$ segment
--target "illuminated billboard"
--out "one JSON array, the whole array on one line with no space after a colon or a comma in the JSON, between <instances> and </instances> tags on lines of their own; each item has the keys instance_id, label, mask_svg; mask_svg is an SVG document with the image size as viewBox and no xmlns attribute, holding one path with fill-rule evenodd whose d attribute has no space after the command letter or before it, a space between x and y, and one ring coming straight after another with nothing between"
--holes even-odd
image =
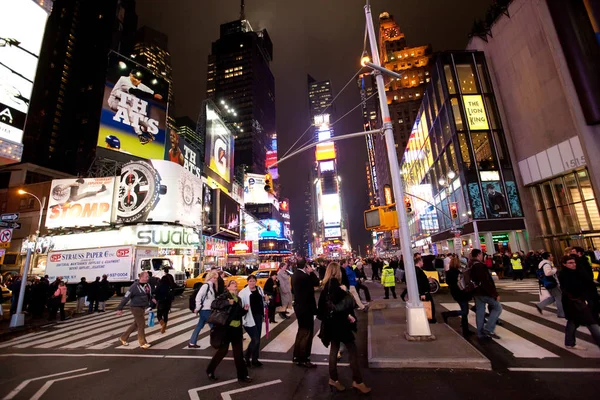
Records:
<instances>
[{"instance_id":1,"label":"illuminated billboard","mask_svg":"<svg viewBox=\"0 0 600 400\"><path fill-rule=\"evenodd\" d=\"M211 104L206 103L206 142L205 163L216 176L212 176L217 180L223 180L223 185L230 184L233 173L233 144L234 139L232 134Z\"/></svg>"},{"instance_id":2,"label":"illuminated billboard","mask_svg":"<svg viewBox=\"0 0 600 400\"><path fill-rule=\"evenodd\" d=\"M113 218L113 200L115 185L115 177L102 177L100 178L78 178L53 180L47 206L47 215L45 223L48 229L72 227L107 226Z\"/></svg>"},{"instance_id":3,"label":"illuminated billboard","mask_svg":"<svg viewBox=\"0 0 600 400\"><path fill-rule=\"evenodd\" d=\"M341 237L342 235L341 228L339 227L330 227L324 229L324 237L327 238L334 238Z\"/></svg>"},{"instance_id":4,"label":"illuminated billboard","mask_svg":"<svg viewBox=\"0 0 600 400\"><path fill-rule=\"evenodd\" d=\"M22 137L28 110L47 18L47 13L39 6L30 0L11 0L8 4L4 2L0 16L0 138L1 164L20 162L22 151Z\"/></svg>"},{"instance_id":5,"label":"illuminated billboard","mask_svg":"<svg viewBox=\"0 0 600 400\"><path fill-rule=\"evenodd\" d=\"M265 181L265 175L257 174L246 174L244 184L244 194L243 196L245 204L264 204L273 202L273 196L270 197L268 192L264 191Z\"/></svg>"},{"instance_id":6,"label":"illuminated billboard","mask_svg":"<svg viewBox=\"0 0 600 400\"><path fill-rule=\"evenodd\" d=\"M230 255L239 255L252 254L252 241L245 241L228 242L227 246L228 250L227 253Z\"/></svg>"},{"instance_id":7,"label":"illuminated billboard","mask_svg":"<svg viewBox=\"0 0 600 400\"><path fill-rule=\"evenodd\" d=\"M195 227L200 225L202 210L202 195L203 185L201 179L179 165L170 161L160 160L153 160L149 162L131 162L123 165L114 202L117 223L162 222L166 222Z\"/></svg>"},{"instance_id":8,"label":"illuminated billboard","mask_svg":"<svg viewBox=\"0 0 600 400\"><path fill-rule=\"evenodd\" d=\"M336 158L335 146L333 142L326 142L322 143L319 143L316 148L316 152L315 156L317 161L331 160Z\"/></svg>"},{"instance_id":9,"label":"illuminated billboard","mask_svg":"<svg viewBox=\"0 0 600 400\"><path fill-rule=\"evenodd\" d=\"M489 126L488 122L482 97L481 95L463 95L463 103L465 108L465 112L467 117L470 130L488 130Z\"/></svg>"},{"instance_id":10,"label":"illuminated billboard","mask_svg":"<svg viewBox=\"0 0 600 400\"><path fill-rule=\"evenodd\" d=\"M240 237L240 205L228 195L224 192L220 190L219 197L219 205L218 232L228 234L235 237Z\"/></svg>"},{"instance_id":11,"label":"illuminated billboard","mask_svg":"<svg viewBox=\"0 0 600 400\"><path fill-rule=\"evenodd\" d=\"M322 210L324 226L327 227L333 226L337 226L341 225L341 217L340 198L339 194L330 194L326 195L322 195L320 205Z\"/></svg>"},{"instance_id":12,"label":"illuminated billboard","mask_svg":"<svg viewBox=\"0 0 600 400\"><path fill-rule=\"evenodd\" d=\"M324 161L319 163L320 172L322 173L324 172L333 171L335 170L334 161L332 160L328 161Z\"/></svg>"},{"instance_id":13,"label":"illuminated billboard","mask_svg":"<svg viewBox=\"0 0 600 400\"><path fill-rule=\"evenodd\" d=\"M273 180L277 180L278 178L278 168L277 166L273 166L277 161L278 156L277 155L277 151L267 151L266 156L266 160L265 164L266 168L271 175Z\"/></svg>"},{"instance_id":14,"label":"illuminated billboard","mask_svg":"<svg viewBox=\"0 0 600 400\"><path fill-rule=\"evenodd\" d=\"M108 69L104 92L97 145L112 150L134 155L142 158L163 160L166 140L167 100L169 85L166 80L127 58L114 52L109 54Z\"/></svg>"},{"instance_id":15,"label":"illuminated billboard","mask_svg":"<svg viewBox=\"0 0 600 400\"><path fill-rule=\"evenodd\" d=\"M166 140L164 159L179 164L196 176L201 178L202 170L202 160L200 159L200 155L198 151L187 143L186 139L173 129L169 129L169 131Z\"/></svg>"}]
</instances>

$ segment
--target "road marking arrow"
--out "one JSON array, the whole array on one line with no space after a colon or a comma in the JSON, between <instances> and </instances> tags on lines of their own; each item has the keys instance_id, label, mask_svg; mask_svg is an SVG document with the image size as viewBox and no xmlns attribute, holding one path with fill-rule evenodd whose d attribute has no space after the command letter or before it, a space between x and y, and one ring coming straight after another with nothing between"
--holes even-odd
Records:
<instances>
[{"instance_id":1,"label":"road marking arrow","mask_svg":"<svg viewBox=\"0 0 600 400\"><path fill-rule=\"evenodd\" d=\"M234 394L251 390L259 388L276 384L281 383L282 383L282 381L278 379L278 380L271 381L260 384L252 385L253 386L248 386L226 392L221 393L221 396L223 400L232 400L231 395Z\"/></svg>"},{"instance_id":2,"label":"road marking arrow","mask_svg":"<svg viewBox=\"0 0 600 400\"><path fill-rule=\"evenodd\" d=\"M109 369L105 369L103 370L95 371L77 375L65 377L53 380L47 381L38 392L37 392L32 396L30 400L39 400L42 395L50 388L52 384L56 382L75 378L85 376L101 373L109 371Z\"/></svg>"},{"instance_id":3,"label":"road marking arrow","mask_svg":"<svg viewBox=\"0 0 600 400\"><path fill-rule=\"evenodd\" d=\"M225 381L218 383L208 385L195 388L188 390L188 395L189 393L190 400L200 400L200 398L198 394L198 392L206 390L225 385L232 383L237 382L237 379L233 379L231 380Z\"/></svg>"},{"instance_id":4,"label":"road marking arrow","mask_svg":"<svg viewBox=\"0 0 600 400\"><path fill-rule=\"evenodd\" d=\"M26 380L19 384L16 388L3 398L3 400L8 400L12 399L31 382L48 378L78 372L87 370L87 368L78 369L69 371L67 371L53 374L34 378Z\"/></svg>"}]
</instances>

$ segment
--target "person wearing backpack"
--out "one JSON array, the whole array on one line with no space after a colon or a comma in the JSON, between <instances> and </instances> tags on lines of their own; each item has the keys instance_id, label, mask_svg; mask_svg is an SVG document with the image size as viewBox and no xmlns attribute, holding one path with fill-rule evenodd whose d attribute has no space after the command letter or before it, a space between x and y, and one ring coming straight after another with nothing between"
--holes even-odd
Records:
<instances>
[{"instance_id":1,"label":"person wearing backpack","mask_svg":"<svg viewBox=\"0 0 600 400\"><path fill-rule=\"evenodd\" d=\"M539 313L543 315L543 308L553 303L556 303L557 311L557 318L565 318L562 302L562 292L558 285L556 274L558 269L553 266L553 255L547 251L542 254L542 260L539 264L536 274L537 275L541 285L549 292L550 296L535 305Z\"/></svg>"},{"instance_id":2,"label":"person wearing backpack","mask_svg":"<svg viewBox=\"0 0 600 400\"><path fill-rule=\"evenodd\" d=\"M194 307L192 311L196 314L198 314L199 319L196 327L193 332L188 345L188 348L201 348L197 344L198 337L201 331L204 327L211 313L211 306L216 297L216 283L219 277L217 272L213 270L207 273L204 284L200 288L199 290L192 295ZM208 325L212 330L212 323Z\"/></svg>"},{"instance_id":3,"label":"person wearing backpack","mask_svg":"<svg viewBox=\"0 0 600 400\"><path fill-rule=\"evenodd\" d=\"M461 326L463 335L465 338L473 334L473 332L469 330L468 318L469 306L469 302L472 298L471 292L461 290L458 283L462 276L460 260L456 257L452 257L450 263L448 272L446 272L446 282L449 286L452 297L460 305L460 310L442 312L444 323L448 324L448 318L461 316Z\"/></svg>"},{"instance_id":4,"label":"person wearing backpack","mask_svg":"<svg viewBox=\"0 0 600 400\"><path fill-rule=\"evenodd\" d=\"M492 338L497 339L501 339L495 332L495 328L502 310L502 307L499 301L500 297L497 292L494 282L486 266L483 262L483 252L479 249L472 249L471 254L469 280L473 282L476 286L473 292L476 306L476 317L477 333L478 339L483 340ZM490 315L485 325L485 310L487 303Z\"/></svg>"}]
</instances>

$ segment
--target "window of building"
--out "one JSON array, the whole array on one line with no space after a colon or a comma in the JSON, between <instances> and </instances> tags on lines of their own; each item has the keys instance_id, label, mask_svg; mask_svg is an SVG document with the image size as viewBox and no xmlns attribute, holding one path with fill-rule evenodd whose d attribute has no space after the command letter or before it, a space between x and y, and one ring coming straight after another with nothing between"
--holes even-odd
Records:
<instances>
[{"instance_id":1,"label":"window of building","mask_svg":"<svg viewBox=\"0 0 600 400\"><path fill-rule=\"evenodd\" d=\"M461 131L464 130L464 126L460 110L459 102L457 98L453 97L451 100L452 110L452 112L454 116L454 120L457 131Z\"/></svg>"},{"instance_id":2,"label":"window of building","mask_svg":"<svg viewBox=\"0 0 600 400\"><path fill-rule=\"evenodd\" d=\"M24 210L33 209L34 207L34 202L37 201L33 198L29 197L25 198L21 198L20 201L19 206L19 210Z\"/></svg>"},{"instance_id":3,"label":"window of building","mask_svg":"<svg viewBox=\"0 0 600 400\"><path fill-rule=\"evenodd\" d=\"M458 138L460 149L460 153L462 158L463 164L467 170L473 169L472 168L472 161L465 133L460 133L458 134Z\"/></svg>"},{"instance_id":4,"label":"window of building","mask_svg":"<svg viewBox=\"0 0 600 400\"><path fill-rule=\"evenodd\" d=\"M471 139L474 152L477 164L480 170L492 170L498 168L495 164L493 155L491 149L490 142L488 136L488 132L471 132Z\"/></svg>"},{"instance_id":5,"label":"window of building","mask_svg":"<svg viewBox=\"0 0 600 400\"><path fill-rule=\"evenodd\" d=\"M482 63L477 63L477 68L482 88L484 93L488 93L491 92L490 87L488 83L488 78L483 66Z\"/></svg>"},{"instance_id":6,"label":"window of building","mask_svg":"<svg viewBox=\"0 0 600 400\"><path fill-rule=\"evenodd\" d=\"M478 92L477 83L475 72L471 64L460 64L456 65L456 69L461 90L463 94L476 93Z\"/></svg>"},{"instance_id":7,"label":"window of building","mask_svg":"<svg viewBox=\"0 0 600 400\"><path fill-rule=\"evenodd\" d=\"M455 82L454 82L451 71L449 65L445 65L444 68L448 90L449 94L456 94Z\"/></svg>"}]
</instances>

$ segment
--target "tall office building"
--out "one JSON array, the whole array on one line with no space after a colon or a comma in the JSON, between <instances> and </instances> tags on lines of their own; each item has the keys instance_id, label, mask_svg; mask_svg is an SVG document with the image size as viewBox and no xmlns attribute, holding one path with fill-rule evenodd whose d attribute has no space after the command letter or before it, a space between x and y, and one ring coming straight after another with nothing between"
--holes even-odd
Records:
<instances>
[{"instance_id":1,"label":"tall office building","mask_svg":"<svg viewBox=\"0 0 600 400\"><path fill-rule=\"evenodd\" d=\"M137 30L135 37L135 43L131 58L152 72L157 75L163 76L169 84L168 102L169 110L169 116L173 116L174 107L172 71L171 56L168 49L168 39L167 35L146 26ZM170 124L175 127L174 120L170 117Z\"/></svg>"},{"instance_id":2,"label":"tall office building","mask_svg":"<svg viewBox=\"0 0 600 400\"><path fill-rule=\"evenodd\" d=\"M186 116L174 118L174 125L178 133L184 138L186 143L194 148L198 153L200 158L199 162L202 164L204 163L205 151L205 137L204 132L198 132L197 125L190 117Z\"/></svg>"},{"instance_id":3,"label":"tall office building","mask_svg":"<svg viewBox=\"0 0 600 400\"><path fill-rule=\"evenodd\" d=\"M266 30L254 31L244 14L244 1L241 7L240 19L220 25L220 39L212 43L212 51L208 59L207 97L213 99L217 105L222 101L235 110L230 122L236 123L234 154L234 163L236 170L242 169L246 172L266 173L266 154L269 149L272 136L276 133L275 116L275 87L274 78L269 66L273 58L273 48L271 40Z\"/></svg>"},{"instance_id":4,"label":"tall office building","mask_svg":"<svg viewBox=\"0 0 600 400\"><path fill-rule=\"evenodd\" d=\"M316 81L312 76L308 75L307 76L309 103L309 114L313 125L314 123L315 116L327 114L332 115L334 110L332 104L333 97L331 85L331 81L327 80L323 81Z\"/></svg>"},{"instance_id":5,"label":"tall office building","mask_svg":"<svg viewBox=\"0 0 600 400\"><path fill-rule=\"evenodd\" d=\"M24 147L23 162L29 162L59 171L74 174L87 171L94 158L96 147L109 50L114 50L127 54L131 53L137 19L134 0L115 0L95 1L73 0L55 0L48 20L36 76L23 141Z\"/></svg>"},{"instance_id":6,"label":"tall office building","mask_svg":"<svg viewBox=\"0 0 600 400\"><path fill-rule=\"evenodd\" d=\"M367 169L367 192L369 199L369 206L375 206L379 205L379 177L386 174L380 168L386 168L387 154L380 154L376 152L376 145L381 135L370 134L365 136L368 159L366 167ZM374 76L369 73L364 73L359 75L357 83L359 88L362 103L363 123L363 129L367 131L376 129L381 126L377 89ZM378 157L383 159L378 163Z\"/></svg>"},{"instance_id":7,"label":"tall office building","mask_svg":"<svg viewBox=\"0 0 600 400\"><path fill-rule=\"evenodd\" d=\"M392 16L385 12L380 15L379 41L380 57L383 66L402 75L402 77L391 81L386 91L389 108L394 130L396 149L399 159L401 159L409 139L412 127L417 116L426 85L430 80L429 63L432 51L429 45L413 47L408 46L404 35Z\"/></svg>"}]
</instances>

